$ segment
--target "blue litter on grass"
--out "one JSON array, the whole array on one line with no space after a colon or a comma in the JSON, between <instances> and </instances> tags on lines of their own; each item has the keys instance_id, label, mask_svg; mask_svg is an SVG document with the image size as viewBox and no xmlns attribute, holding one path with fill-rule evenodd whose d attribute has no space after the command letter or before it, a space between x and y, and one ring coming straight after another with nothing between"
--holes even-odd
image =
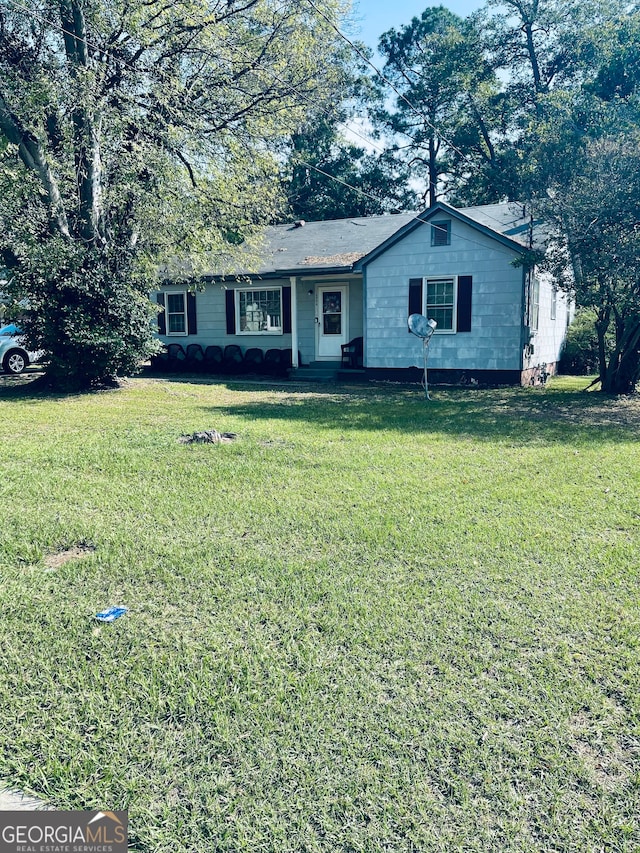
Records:
<instances>
[{"instance_id":1,"label":"blue litter on grass","mask_svg":"<svg viewBox=\"0 0 640 853\"><path fill-rule=\"evenodd\" d=\"M104 622L112 622L122 616L128 611L128 607L118 606L113 606L96 614L95 618L99 621Z\"/></svg>"}]
</instances>

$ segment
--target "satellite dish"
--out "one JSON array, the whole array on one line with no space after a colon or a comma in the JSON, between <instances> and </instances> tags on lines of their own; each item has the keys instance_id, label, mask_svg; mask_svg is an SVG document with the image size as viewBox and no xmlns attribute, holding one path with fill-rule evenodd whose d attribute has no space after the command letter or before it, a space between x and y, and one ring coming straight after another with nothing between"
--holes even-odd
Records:
<instances>
[{"instance_id":1,"label":"satellite dish","mask_svg":"<svg viewBox=\"0 0 640 853\"><path fill-rule=\"evenodd\" d=\"M423 345L424 375L423 379L425 390L426 399L430 400L427 381L427 359L430 340L437 325L436 321L421 314L414 313L409 316L408 321L409 332L422 339Z\"/></svg>"},{"instance_id":2,"label":"satellite dish","mask_svg":"<svg viewBox=\"0 0 640 853\"><path fill-rule=\"evenodd\" d=\"M431 337L437 325L436 321L432 319L427 319L427 317L421 314L411 314L408 319L408 325L409 331L418 337L425 339Z\"/></svg>"}]
</instances>

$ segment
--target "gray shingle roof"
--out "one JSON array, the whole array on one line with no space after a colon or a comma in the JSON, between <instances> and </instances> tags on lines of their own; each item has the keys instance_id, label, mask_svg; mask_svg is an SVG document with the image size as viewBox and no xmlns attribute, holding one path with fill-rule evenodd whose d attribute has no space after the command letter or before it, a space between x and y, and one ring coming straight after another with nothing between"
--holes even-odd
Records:
<instances>
[{"instance_id":1,"label":"gray shingle roof","mask_svg":"<svg viewBox=\"0 0 640 853\"><path fill-rule=\"evenodd\" d=\"M241 271L263 276L292 275L323 271L348 272L358 260L366 256L399 231L417 221L423 221L435 211L430 209L419 213L415 212L272 226L265 229L264 246L260 251L257 265L251 270ZM458 209L457 213L477 223L482 229L525 246L529 245L531 221L528 213L521 203L503 203L499 204ZM455 209L445 208L453 213Z\"/></svg>"}]
</instances>

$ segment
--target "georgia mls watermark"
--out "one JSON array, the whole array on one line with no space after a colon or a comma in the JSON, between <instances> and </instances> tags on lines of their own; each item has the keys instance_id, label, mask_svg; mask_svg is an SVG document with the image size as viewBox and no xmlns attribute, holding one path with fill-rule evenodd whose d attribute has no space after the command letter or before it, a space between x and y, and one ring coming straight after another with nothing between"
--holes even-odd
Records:
<instances>
[{"instance_id":1,"label":"georgia mls watermark","mask_svg":"<svg viewBox=\"0 0 640 853\"><path fill-rule=\"evenodd\" d=\"M126 853L128 840L127 811L88 812L84 811L8 811L0 813L0 853Z\"/></svg>"}]
</instances>

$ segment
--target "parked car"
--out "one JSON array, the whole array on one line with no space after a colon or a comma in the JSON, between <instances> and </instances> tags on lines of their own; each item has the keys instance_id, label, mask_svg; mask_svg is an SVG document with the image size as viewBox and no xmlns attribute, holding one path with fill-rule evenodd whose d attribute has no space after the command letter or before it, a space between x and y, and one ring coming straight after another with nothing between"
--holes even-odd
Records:
<instances>
[{"instance_id":1,"label":"parked car","mask_svg":"<svg viewBox=\"0 0 640 853\"><path fill-rule=\"evenodd\" d=\"M14 324L9 324L0 328L0 364L5 372L10 374L17 375L23 372L28 365L38 361L41 354L28 351L22 336L22 330Z\"/></svg>"}]
</instances>

